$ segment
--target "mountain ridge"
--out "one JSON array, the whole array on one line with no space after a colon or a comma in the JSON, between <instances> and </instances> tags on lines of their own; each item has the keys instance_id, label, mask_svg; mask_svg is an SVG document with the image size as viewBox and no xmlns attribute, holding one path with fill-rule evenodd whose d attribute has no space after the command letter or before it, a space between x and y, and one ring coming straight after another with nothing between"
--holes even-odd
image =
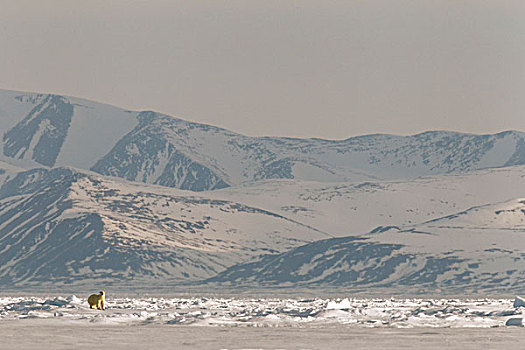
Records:
<instances>
[{"instance_id":1,"label":"mountain ridge","mask_svg":"<svg viewBox=\"0 0 525 350\"><path fill-rule=\"evenodd\" d=\"M46 166L72 166L126 179L197 191L218 189L247 182L268 179L300 179L327 182L409 179L427 175L470 171L478 169L525 164L525 133L513 131L482 135L443 131L428 131L409 136L400 136L384 134L363 135L340 140L328 140L317 138L304 139L285 137L249 137L219 127L189 121L152 111L130 111L77 98L54 95L14 93L0 90L0 118L10 122L0 122L0 133L3 133L2 152L4 156L35 161ZM65 116L69 123L60 122Z\"/></svg>"}]
</instances>

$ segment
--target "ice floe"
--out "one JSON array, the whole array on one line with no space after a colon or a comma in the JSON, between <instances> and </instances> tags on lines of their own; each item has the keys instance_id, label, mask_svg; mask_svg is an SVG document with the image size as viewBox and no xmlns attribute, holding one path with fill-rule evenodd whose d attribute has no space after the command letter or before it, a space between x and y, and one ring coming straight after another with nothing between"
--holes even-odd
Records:
<instances>
[{"instance_id":1,"label":"ice floe","mask_svg":"<svg viewBox=\"0 0 525 350\"><path fill-rule=\"evenodd\" d=\"M524 298L517 296L516 297L513 304L514 307L525 307L525 298Z\"/></svg>"},{"instance_id":2,"label":"ice floe","mask_svg":"<svg viewBox=\"0 0 525 350\"><path fill-rule=\"evenodd\" d=\"M523 325L523 318L521 317L517 317L519 318L510 318L506 321L505 325L508 326L518 326L522 327Z\"/></svg>"}]
</instances>

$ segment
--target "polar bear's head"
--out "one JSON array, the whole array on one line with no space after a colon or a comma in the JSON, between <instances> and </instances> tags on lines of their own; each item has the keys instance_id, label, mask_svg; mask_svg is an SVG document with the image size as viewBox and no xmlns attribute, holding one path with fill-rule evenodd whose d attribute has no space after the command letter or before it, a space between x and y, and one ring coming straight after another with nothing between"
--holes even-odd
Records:
<instances>
[{"instance_id":1,"label":"polar bear's head","mask_svg":"<svg viewBox=\"0 0 525 350\"><path fill-rule=\"evenodd\" d=\"M105 291L101 291L98 293L102 296L105 296Z\"/></svg>"}]
</instances>

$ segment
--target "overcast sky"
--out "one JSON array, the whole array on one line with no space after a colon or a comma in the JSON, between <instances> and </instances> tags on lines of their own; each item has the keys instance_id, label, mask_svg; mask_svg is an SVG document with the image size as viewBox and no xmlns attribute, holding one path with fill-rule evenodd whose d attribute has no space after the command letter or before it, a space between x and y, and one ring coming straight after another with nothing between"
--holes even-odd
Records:
<instances>
[{"instance_id":1,"label":"overcast sky","mask_svg":"<svg viewBox=\"0 0 525 350\"><path fill-rule=\"evenodd\" d=\"M244 0L234 1L206 0L92 1L50 0L44 1L0 0L0 88L66 94L108 103L130 109L151 109L192 120L216 125L249 135L273 135L340 139L367 133L410 134L427 130L442 129L479 133L491 133L509 129L525 130L525 0L358 0L338 1Z\"/></svg>"}]
</instances>

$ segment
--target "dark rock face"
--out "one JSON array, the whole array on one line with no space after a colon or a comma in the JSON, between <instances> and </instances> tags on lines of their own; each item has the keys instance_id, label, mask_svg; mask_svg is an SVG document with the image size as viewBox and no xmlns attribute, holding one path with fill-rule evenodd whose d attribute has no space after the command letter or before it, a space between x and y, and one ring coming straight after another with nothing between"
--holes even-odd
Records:
<instances>
[{"instance_id":1,"label":"dark rock face","mask_svg":"<svg viewBox=\"0 0 525 350\"><path fill-rule=\"evenodd\" d=\"M292 170L294 160L286 158L278 160L275 161L267 162L259 172L255 175L255 179L259 180L262 179L293 179L294 177Z\"/></svg>"},{"instance_id":2,"label":"dark rock face","mask_svg":"<svg viewBox=\"0 0 525 350\"><path fill-rule=\"evenodd\" d=\"M23 120L5 133L3 138L4 148L4 155L12 158L33 160L43 165L50 167L54 165L68 132L73 114L74 108L66 99L60 96L52 95L48 95L37 105L33 109Z\"/></svg>"}]
</instances>

